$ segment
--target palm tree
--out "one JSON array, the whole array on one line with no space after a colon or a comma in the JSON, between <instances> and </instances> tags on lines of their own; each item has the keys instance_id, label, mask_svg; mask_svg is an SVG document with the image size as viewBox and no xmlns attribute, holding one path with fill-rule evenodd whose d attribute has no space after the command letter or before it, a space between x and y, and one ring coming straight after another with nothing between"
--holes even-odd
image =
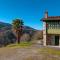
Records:
<instances>
[{"instance_id":1,"label":"palm tree","mask_svg":"<svg viewBox=\"0 0 60 60\"><path fill-rule=\"evenodd\" d=\"M22 27L23 29L23 21L20 19L17 19L13 20L13 21L12 25L14 30L16 31L16 35L18 44L20 43L20 38L22 34L22 29L23 31Z\"/></svg>"}]
</instances>

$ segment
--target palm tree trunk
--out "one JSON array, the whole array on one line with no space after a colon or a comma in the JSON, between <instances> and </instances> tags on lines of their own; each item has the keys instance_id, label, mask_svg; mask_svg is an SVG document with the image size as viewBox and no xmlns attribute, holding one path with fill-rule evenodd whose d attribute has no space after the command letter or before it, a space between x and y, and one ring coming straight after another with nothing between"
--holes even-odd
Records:
<instances>
[{"instance_id":1,"label":"palm tree trunk","mask_svg":"<svg viewBox=\"0 0 60 60\"><path fill-rule=\"evenodd\" d=\"M18 30L17 35L17 43L20 44L20 34Z\"/></svg>"},{"instance_id":2,"label":"palm tree trunk","mask_svg":"<svg viewBox=\"0 0 60 60\"><path fill-rule=\"evenodd\" d=\"M22 30L18 30L17 33L17 41L19 45L20 43L20 39L22 35Z\"/></svg>"},{"instance_id":3,"label":"palm tree trunk","mask_svg":"<svg viewBox=\"0 0 60 60\"><path fill-rule=\"evenodd\" d=\"M20 39L19 32L17 37L18 45L20 43Z\"/></svg>"}]
</instances>

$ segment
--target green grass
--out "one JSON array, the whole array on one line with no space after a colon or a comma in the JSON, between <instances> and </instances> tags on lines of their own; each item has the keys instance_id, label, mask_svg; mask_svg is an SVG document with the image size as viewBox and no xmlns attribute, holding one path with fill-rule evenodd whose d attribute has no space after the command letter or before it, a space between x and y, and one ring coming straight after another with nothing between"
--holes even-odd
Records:
<instances>
[{"instance_id":1,"label":"green grass","mask_svg":"<svg viewBox=\"0 0 60 60\"><path fill-rule=\"evenodd\" d=\"M38 49L38 51L46 54L57 55L59 55L60 57L60 50L55 49L53 48L49 48L48 47L44 48Z\"/></svg>"},{"instance_id":2,"label":"green grass","mask_svg":"<svg viewBox=\"0 0 60 60\"><path fill-rule=\"evenodd\" d=\"M15 48L19 47L23 48L28 47L32 45L32 42L21 42L20 44L16 43L17 44L11 44L6 47L9 47Z\"/></svg>"}]
</instances>

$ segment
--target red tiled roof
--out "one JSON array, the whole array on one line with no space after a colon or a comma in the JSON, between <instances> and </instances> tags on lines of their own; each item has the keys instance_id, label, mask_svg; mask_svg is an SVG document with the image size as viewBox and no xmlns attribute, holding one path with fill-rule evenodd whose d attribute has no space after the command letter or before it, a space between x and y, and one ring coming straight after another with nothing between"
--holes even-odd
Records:
<instances>
[{"instance_id":1,"label":"red tiled roof","mask_svg":"<svg viewBox=\"0 0 60 60\"><path fill-rule=\"evenodd\" d=\"M60 16L48 16L48 18L42 18L43 21L48 20L60 20Z\"/></svg>"}]
</instances>

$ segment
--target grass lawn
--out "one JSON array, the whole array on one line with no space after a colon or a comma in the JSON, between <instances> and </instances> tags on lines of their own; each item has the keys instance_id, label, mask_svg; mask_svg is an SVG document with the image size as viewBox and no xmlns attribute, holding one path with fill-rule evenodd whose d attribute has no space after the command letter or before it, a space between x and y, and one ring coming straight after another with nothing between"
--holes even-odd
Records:
<instances>
[{"instance_id":1,"label":"grass lawn","mask_svg":"<svg viewBox=\"0 0 60 60\"><path fill-rule=\"evenodd\" d=\"M30 45L33 45L32 42L22 42L19 44L15 43L17 44L11 44L9 45L5 48L0 48L0 56L1 60L5 59L6 60L8 59L7 58L9 59L8 60L10 59L13 60L17 59L15 60L23 60L21 59L26 60L60 60L60 48L56 48L46 47L40 46L42 47L38 48ZM5 56L9 56L7 57ZM38 44L38 46L39 46L39 45ZM27 48L26 49L26 47L27 47ZM31 48L28 48L29 47ZM4 57L4 58L3 59L3 57Z\"/></svg>"},{"instance_id":2,"label":"grass lawn","mask_svg":"<svg viewBox=\"0 0 60 60\"><path fill-rule=\"evenodd\" d=\"M7 47L17 48L18 47L24 48L28 47L32 45L32 42L22 42L19 44L17 43L8 45Z\"/></svg>"},{"instance_id":3,"label":"grass lawn","mask_svg":"<svg viewBox=\"0 0 60 60\"><path fill-rule=\"evenodd\" d=\"M55 55L59 55L60 57L60 49L58 48L59 49L55 48L57 49L48 47L42 47L44 48L39 48L36 50L40 53L47 54ZM26 48L27 46L27 48L32 46L33 45L32 42L21 42L20 44L16 43L17 44L11 44L7 46L7 47L11 48L9 47L14 48Z\"/></svg>"},{"instance_id":4,"label":"grass lawn","mask_svg":"<svg viewBox=\"0 0 60 60\"><path fill-rule=\"evenodd\" d=\"M38 50L38 51L46 54L57 55L59 55L60 57L60 49L58 48L54 49L56 48L52 48L47 47L39 49Z\"/></svg>"},{"instance_id":5,"label":"grass lawn","mask_svg":"<svg viewBox=\"0 0 60 60\"><path fill-rule=\"evenodd\" d=\"M46 47L42 47L44 48L39 48L37 49L38 53L37 55L28 57L26 60L60 60L60 50L58 50L54 48Z\"/></svg>"}]
</instances>

